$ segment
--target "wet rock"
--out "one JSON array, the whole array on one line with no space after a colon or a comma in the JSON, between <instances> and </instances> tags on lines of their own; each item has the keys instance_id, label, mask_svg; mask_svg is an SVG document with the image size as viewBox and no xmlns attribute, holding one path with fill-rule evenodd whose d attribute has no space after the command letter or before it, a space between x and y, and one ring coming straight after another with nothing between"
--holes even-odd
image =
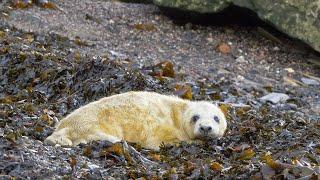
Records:
<instances>
[{"instance_id":1,"label":"wet rock","mask_svg":"<svg viewBox=\"0 0 320 180\"><path fill-rule=\"evenodd\" d=\"M245 59L244 56L239 56L236 60L236 62L243 63L247 61Z\"/></svg>"},{"instance_id":2,"label":"wet rock","mask_svg":"<svg viewBox=\"0 0 320 180\"><path fill-rule=\"evenodd\" d=\"M271 93L269 94L264 96L260 98L260 101L265 102L270 102L274 104L276 104L281 102L285 102L290 98L287 94L281 93Z\"/></svg>"},{"instance_id":3,"label":"wet rock","mask_svg":"<svg viewBox=\"0 0 320 180\"><path fill-rule=\"evenodd\" d=\"M86 165L88 166L90 170L93 170L101 167L97 166L99 165L92 164L90 162Z\"/></svg>"},{"instance_id":4,"label":"wet rock","mask_svg":"<svg viewBox=\"0 0 320 180\"><path fill-rule=\"evenodd\" d=\"M301 78L301 80L304 84L311 85L320 85L320 82L316 80L308 78L303 78L305 77Z\"/></svg>"},{"instance_id":5,"label":"wet rock","mask_svg":"<svg viewBox=\"0 0 320 180\"><path fill-rule=\"evenodd\" d=\"M229 54L231 50L231 49L230 45L229 45L225 43L222 43L218 45L217 48L218 51L223 54Z\"/></svg>"},{"instance_id":6,"label":"wet rock","mask_svg":"<svg viewBox=\"0 0 320 180\"><path fill-rule=\"evenodd\" d=\"M285 68L284 70L288 72L289 73L294 73L296 71L294 69L290 68Z\"/></svg>"},{"instance_id":7,"label":"wet rock","mask_svg":"<svg viewBox=\"0 0 320 180\"><path fill-rule=\"evenodd\" d=\"M284 104L277 104L276 108L280 109L278 110L283 110L287 111L292 110L297 110L297 105L292 103L286 103Z\"/></svg>"},{"instance_id":8,"label":"wet rock","mask_svg":"<svg viewBox=\"0 0 320 180\"><path fill-rule=\"evenodd\" d=\"M176 8L180 9L184 11L191 11L201 13L215 13L219 12L232 5L247 8L255 12L261 19L270 23L278 29L287 34L295 38L302 40L311 46L316 50L320 52L320 23L319 19L320 13L320 6L318 0L305 1L287 0L281 0L276 3L272 1L250 0L246 0L242 1L238 0L203 0L199 1L185 0L153 0L154 3L162 7Z\"/></svg>"}]
</instances>

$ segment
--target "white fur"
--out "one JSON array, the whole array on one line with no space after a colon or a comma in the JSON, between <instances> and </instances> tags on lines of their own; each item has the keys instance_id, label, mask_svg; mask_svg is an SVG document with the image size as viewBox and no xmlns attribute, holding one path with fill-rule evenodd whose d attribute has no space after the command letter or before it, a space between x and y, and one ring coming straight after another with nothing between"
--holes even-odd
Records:
<instances>
[{"instance_id":1,"label":"white fur","mask_svg":"<svg viewBox=\"0 0 320 180\"><path fill-rule=\"evenodd\" d=\"M72 146L81 143L86 143L93 140L107 140L114 143L123 139L132 142L138 143L147 148L158 149L161 143L170 144L182 141L190 141L198 138L209 137L222 137L227 127L227 123L225 117L220 108L210 102L202 101L192 101L184 100L174 96L168 96L150 92L129 92L104 98L88 104L76 110L60 121L54 133L46 139L46 142L52 144L59 144L67 146ZM211 131L204 134L199 130L201 126L211 127ZM199 119L195 122L191 121L193 115L198 115ZM214 116L218 117L220 122L218 123L214 120Z\"/></svg>"}]
</instances>

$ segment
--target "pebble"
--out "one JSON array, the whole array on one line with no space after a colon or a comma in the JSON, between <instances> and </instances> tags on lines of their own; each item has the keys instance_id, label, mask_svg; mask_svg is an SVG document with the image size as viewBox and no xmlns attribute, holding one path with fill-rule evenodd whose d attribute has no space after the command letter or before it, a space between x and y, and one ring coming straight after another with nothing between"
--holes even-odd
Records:
<instances>
[{"instance_id":1,"label":"pebble","mask_svg":"<svg viewBox=\"0 0 320 180\"><path fill-rule=\"evenodd\" d=\"M275 51L279 51L280 49L280 48L276 46L272 49Z\"/></svg>"},{"instance_id":2,"label":"pebble","mask_svg":"<svg viewBox=\"0 0 320 180\"><path fill-rule=\"evenodd\" d=\"M280 102L285 102L290 98L287 94L281 93L271 93L269 94L268 94L260 98L260 101L265 102L272 102L270 103L276 104Z\"/></svg>"},{"instance_id":3,"label":"pebble","mask_svg":"<svg viewBox=\"0 0 320 180\"><path fill-rule=\"evenodd\" d=\"M320 85L320 82L317 81L313 79L307 78L301 78L301 80L304 84L311 85Z\"/></svg>"},{"instance_id":4,"label":"pebble","mask_svg":"<svg viewBox=\"0 0 320 180\"><path fill-rule=\"evenodd\" d=\"M210 43L214 41L213 38L209 37L208 39L207 37L207 41Z\"/></svg>"},{"instance_id":5,"label":"pebble","mask_svg":"<svg viewBox=\"0 0 320 180\"><path fill-rule=\"evenodd\" d=\"M289 73L294 73L295 72L294 69L290 68L284 68L286 69L283 69Z\"/></svg>"},{"instance_id":6,"label":"pebble","mask_svg":"<svg viewBox=\"0 0 320 180\"><path fill-rule=\"evenodd\" d=\"M245 56L239 56L236 60L236 62L240 62L241 63L246 62L245 58L243 57Z\"/></svg>"},{"instance_id":7,"label":"pebble","mask_svg":"<svg viewBox=\"0 0 320 180\"><path fill-rule=\"evenodd\" d=\"M37 153L38 151L33 149L29 149L29 151L33 153Z\"/></svg>"},{"instance_id":8,"label":"pebble","mask_svg":"<svg viewBox=\"0 0 320 180\"><path fill-rule=\"evenodd\" d=\"M89 162L88 161L87 166L88 166L90 170L94 170L95 169L100 168L100 166L93 164Z\"/></svg>"},{"instance_id":9,"label":"pebble","mask_svg":"<svg viewBox=\"0 0 320 180\"><path fill-rule=\"evenodd\" d=\"M285 125L285 121L281 119L279 120L280 126L284 126Z\"/></svg>"},{"instance_id":10,"label":"pebble","mask_svg":"<svg viewBox=\"0 0 320 180\"><path fill-rule=\"evenodd\" d=\"M111 55L116 57L120 57L124 56L124 55L118 52L111 50L109 51Z\"/></svg>"},{"instance_id":11,"label":"pebble","mask_svg":"<svg viewBox=\"0 0 320 180\"><path fill-rule=\"evenodd\" d=\"M287 111L292 110L297 110L297 108L298 108L296 104L290 103L286 103L284 104L280 104L276 105L276 109L277 107L279 111L280 110L285 111L283 110Z\"/></svg>"}]
</instances>

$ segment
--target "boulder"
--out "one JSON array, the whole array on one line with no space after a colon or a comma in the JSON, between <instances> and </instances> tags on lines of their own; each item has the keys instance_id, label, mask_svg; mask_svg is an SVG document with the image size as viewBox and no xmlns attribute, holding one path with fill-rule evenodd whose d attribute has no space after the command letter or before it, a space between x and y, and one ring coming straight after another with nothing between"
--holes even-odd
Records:
<instances>
[{"instance_id":1,"label":"boulder","mask_svg":"<svg viewBox=\"0 0 320 180\"><path fill-rule=\"evenodd\" d=\"M161 7L176 8L180 10L201 13L218 13L230 6L236 6L250 9L258 15L258 17L272 25L277 29L289 35L290 36L301 40L309 45L317 51L320 52L320 0L314 0L267 0L152 0L155 4Z\"/></svg>"}]
</instances>

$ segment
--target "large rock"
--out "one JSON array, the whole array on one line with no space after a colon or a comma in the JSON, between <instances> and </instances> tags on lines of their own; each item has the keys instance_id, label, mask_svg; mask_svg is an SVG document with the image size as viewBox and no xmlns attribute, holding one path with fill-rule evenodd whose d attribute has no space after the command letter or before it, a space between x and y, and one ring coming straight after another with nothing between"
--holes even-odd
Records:
<instances>
[{"instance_id":1,"label":"large rock","mask_svg":"<svg viewBox=\"0 0 320 180\"><path fill-rule=\"evenodd\" d=\"M202 13L214 13L219 12L231 5L233 5L250 9L256 13L262 20L266 21L276 27L276 28L292 37L297 38L307 43L317 51L320 52L320 0L250 0L153 0L154 3L162 7L177 8L186 11L192 11Z\"/></svg>"}]
</instances>

